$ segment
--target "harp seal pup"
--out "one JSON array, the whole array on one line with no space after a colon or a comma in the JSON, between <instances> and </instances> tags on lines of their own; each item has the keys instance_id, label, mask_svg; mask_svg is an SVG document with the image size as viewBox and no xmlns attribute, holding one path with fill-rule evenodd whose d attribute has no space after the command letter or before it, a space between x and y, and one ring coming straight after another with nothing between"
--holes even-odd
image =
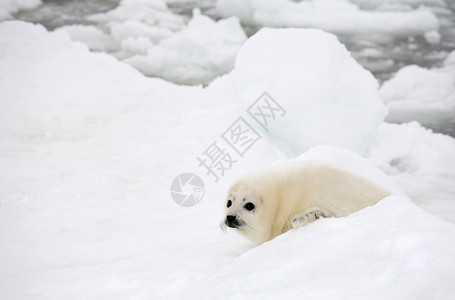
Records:
<instances>
[{"instance_id":1,"label":"harp seal pup","mask_svg":"<svg viewBox=\"0 0 455 300\"><path fill-rule=\"evenodd\" d=\"M230 187L224 204L226 218L222 224L232 228L257 244L270 240L292 228L298 228L323 217L342 217L374 204L392 193L361 176L348 171L323 162L313 161L298 161L296 162L288 162L243 176Z\"/></svg>"}]
</instances>

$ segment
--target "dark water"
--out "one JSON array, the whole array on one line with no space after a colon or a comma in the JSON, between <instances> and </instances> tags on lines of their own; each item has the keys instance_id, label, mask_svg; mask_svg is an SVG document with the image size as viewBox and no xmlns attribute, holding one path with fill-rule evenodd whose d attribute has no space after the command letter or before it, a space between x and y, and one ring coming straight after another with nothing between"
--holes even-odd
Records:
<instances>
[{"instance_id":1,"label":"dark water","mask_svg":"<svg viewBox=\"0 0 455 300\"><path fill-rule=\"evenodd\" d=\"M382 36L365 38L360 36L339 37L359 63L372 72L379 82L383 82L393 76L395 72L404 66L413 64L428 68L439 67L449 53L455 49L455 0L446 0L447 7L431 7L432 11L436 14L440 22L440 28L441 42L437 44L430 44L422 37L413 37L407 38ZM34 10L19 12L15 17L22 20L41 24L50 30L64 25L77 24L92 24L85 17L91 14L106 12L116 7L121 0L43 0L43 4ZM193 8L200 8L203 13L215 19L219 19L214 7L216 0L166 0L169 7L174 13L191 16ZM428 127L438 132L448 134L455 137L455 122L440 124L427 124ZM364 49L373 49L377 52L375 56L365 55ZM259 28L244 28L248 35L254 34Z\"/></svg>"}]
</instances>

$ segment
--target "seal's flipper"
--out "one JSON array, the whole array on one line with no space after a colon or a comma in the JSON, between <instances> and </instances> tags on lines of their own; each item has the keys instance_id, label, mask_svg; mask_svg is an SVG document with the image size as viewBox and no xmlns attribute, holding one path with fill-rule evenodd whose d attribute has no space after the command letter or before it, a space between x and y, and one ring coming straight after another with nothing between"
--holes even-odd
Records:
<instances>
[{"instance_id":1,"label":"seal's flipper","mask_svg":"<svg viewBox=\"0 0 455 300\"><path fill-rule=\"evenodd\" d=\"M303 227L304 226L315 221L320 218L325 216L322 210L316 209L314 209L310 211L300 215L296 215L292 220L292 227L295 228Z\"/></svg>"}]
</instances>

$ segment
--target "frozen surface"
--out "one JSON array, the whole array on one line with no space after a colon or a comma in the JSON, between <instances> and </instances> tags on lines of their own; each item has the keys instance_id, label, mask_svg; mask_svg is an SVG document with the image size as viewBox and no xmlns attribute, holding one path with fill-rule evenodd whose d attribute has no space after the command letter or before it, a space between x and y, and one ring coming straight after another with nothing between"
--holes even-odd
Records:
<instances>
[{"instance_id":1,"label":"frozen surface","mask_svg":"<svg viewBox=\"0 0 455 300\"><path fill-rule=\"evenodd\" d=\"M48 0L34 10L23 10L14 15L15 18L41 24L51 30L62 26L83 25L94 26L108 35L114 35L118 41L115 49L109 38L102 37L99 42L92 43L91 38L95 35L92 29L84 28L68 28L72 39L85 42L95 51L102 51L123 59L136 55L142 57L138 59L146 65L141 71L150 74L160 68L151 60L145 58L147 52L156 42L185 27L192 16L194 8L199 8L203 13L218 21L221 17L216 8L216 0L164 0L166 4L162 1L154 0L139 0L122 1L118 7L120 0L86 0L70 1ZM417 14L408 14L417 11L422 5L438 19L439 28L415 35L413 31L389 34L385 29L381 32L374 28L381 23L367 20L360 26L356 28L356 34L347 34L340 32L338 36L359 63L373 73L380 82L391 78L402 66L415 64L427 68L437 68L449 52L455 49L455 5L454 1L434 0L401 0L397 1L385 0L358 0L347 2L314 0L316 1L301 1L314 8L310 20L335 12L336 16L322 20L328 24L334 19L341 17L338 11L367 12L366 16L376 16L385 13L413 15L420 23L421 19ZM161 52L172 54L172 59L165 60L174 68L176 61L189 62L200 71L194 73L216 76L226 64L215 64L212 55L205 55L209 62L199 63L204 59L167 48ZM260 30L260 24L248 24L243 17L242 26L249 36ZM239 12L247 1L227 1L228 6ZM211 41L216 47L201 49L206 53L210 53L214 49L220 56L221 45L215 41ZM277 10L273 10L273 16L279 10L289 6L289 1L274 1L273 5L280 5ZM445 123L432 128L455 135ZM366 55L363 50L373 48L378 52L375 56ZM414 27L417 20L413 18L404 24ZM200 76L204 85L209 76ZM350 25L355 19L350 17L346 24ZM295 14L294 10L287 9L285 13ZM195 45L200 46L201 42L198 38ZM264 5L268 2L260 1L259 5ZM225 45L227 51L233 47ZM335 29L344 29L338 25ZM366 34L357 34L364 30ZM214 30L210 29L203 36ZM219 68L218 73L212 68ZM219 37L224 33L218 31ZM87 37L80 36L85 32ZM390 24L388 20L382 24ZM199 70L204 67L204 73ZM224 59L231 55L222 56Z\"/></svg>"},{"instance_id":2,"label":"frozen surface","mask_svg":"<svg viewBox=\"0 0 455 300\"><path fill-rule=\"evenodd\" d=\"M238 19L234 18L223 19L216 22L206 16L201 15L199 11L195 10L192 19L186 28L163 40L159 44L150 46L145 55L137 55L125 60L127 62L145 74L151 76L160 77L173 82L183 84L207 84L217 77L225 74L233 69L235 57L240 46L245 42L247 38L240 25Z\"/></svg>"},{"instance_id":3,"label":"frozen surface","mask_svg":"<svg viewBox=\"0 0 455 300\"><path fill-rule=\"evenodd\" d=\"M428 31L437 30L439 26L437 17L429 10L423 8L401 11L370 11L362 10L356 5L347 1L336 0L330 1L320 0L295 2L288 0L218 0L217 7L220 14L224 16L237 16L244 22L260 26L275 27L292 27L319 28L333 33L345 35L385 34L397 36L405 36L420 35Z\"/></svg>"},{"instance_id":4,"label":"frozen surface","mask_svg":"<svg viewBox=\"0 0 455 300\"><path fill-rule=\"evenodd\" d=\"M265 299L288 298L321 299L381 299L388 298L411 299L450 299L455 290L452 284L454 273L455 230L454 226L429 215L405 199L395 196L384 199L374 207L365 209L346 218L338 219L326 219L297 230L292 230L261 246L243 253L240 257L188 291L182 294L183 297L205 297L219 299L246 299L251 297Z\"/></svg>"},{"instance_id":5,"label":"frozen surface","mask_svg":"<svg viewBox=\"0 0 455 300\"><path fill-rule=\"evenodd\" d=\"M70 36L71 40L81 42L87 45L91 50L96 51L101 51L108 52L119 51L120 45L118 41L109 35L105 33L97 27L90 25L67 25L61 27L56 30L59 31L65 31Z\"/></svg>"},{"instance_id":6,"label":"frozen surface","mask_svg":"<svg viewBox=\"0 0 455 300\"><path fill-rule=\"evenodd\" d=\"M246 40L246 36L237 18L233 17L215 21L206 16L202 15L198 9L194 9L192 19L188 22L186 17L175 14L169 10L165 2L158 0L123 0L117 8L105 13L89 16L89 20L98 22L99 26L105 29L106 33L92 26L77 26L71 25L58 28L68 32L72 40L80 41L88 45L92 50L108 52L131 65L146 75L165 79L169 81L181 84L207 84L215 78L232 70L236 53L240 47Z\"/></svg>"},{"instance_id":7,"label":"frozen surface","mask_svg":"<svg viewBox=\"0 0 455 300\"><path fill-rule=\"evenodd\" d=\"M41 0L2 0L0 3L0 21L8 19L12 19L12 15L23 9L28 10L35 8L41 4Z\"/></svg>"},{"instance_id":8,"label":"frozen surface","mask_svg":"<svg viewBox=\"0 0 455 300\"><path fill-rule=\"evenodd\" d=\"M444 7L447 3L443 0L350 0L348 1L358 5L362 7L371 8L381 8L385 9L392 6L400 6L404 8L408 6L415 7L422 5L436 6L440 6Z\"/></svg>"},{"instance_id":9,"label":"frozen surface","mask_svg":"<svg viewBox=\"0 0 455 300\"><path fill-rule=\"evenodd\" d=\"M127 21L134 21L146 24L147 25L162 28L166 28L170 30L178 30L184 27L186 18L182 16L175 14L169 10L165 2L161 0L122 0L117 7L107 12L94 15L87 17L91 20L104 23L109 26L110 25L121 24Z\"/></svg>"},{"instance_id":10,"label":"frozen surface","mask_svg":"<svg viewBox=\"0 0 455 300\"><path fill-rule=\"evenodd\" d=\"M448 57L444 67L436 69L427 69L413 65L401 68L393 78L387 81L381 86L380 93L390 111L386 121L395 122L405 122L415 120L423 124L450 122L455 121L455 68L451 61L453 55Z\"/></svg>"},{"instance_id":11,"label":"frozen surface","mask_svg":"<svg viewBox=\"0 0 455 300\"><path fill-rule=\"evenodd\" d=\"M321 161L346 170L364 177L387 190L391 193L398 196L407 197L407 196L386 174L370 161L351 151L338 147L330 145L323 145L312 148L297 157L296 160L313 161Z\"/></svg>"},{"instance_id":12,"label":"frozen surface","mask_svg":"<svg viewBox=\"0 0 455 300\"><path fill-rule=\"evenodd\" d=\"M253 94L246 86L235 84L235 76L258 75L257 70L241 75L245 66L216 81L208 88L178 86L158 79L147 78L133 68L105 54L92 53L82 44L72 42L64 31L48 33L43 27L19 22L2 22L0 29L0 246L0 299L196 299L202 296L241 299L253 296L264 298L290 297L324 299L343 298L398 299L449 299L454 295L455 263L455 227L454 200L455 140L447 136L435 134L415 123L397 125L377 122L366 156L369 160L346 158L347 153L332 147L317 147L300 158L328 158L347 164L358 172L385 182L390 180L411 197L413 201L395 195L376 205L345 218L322 220L254 248L249 242L231 232L223 234L218 226L223 217L222 199L229 184L239 175L288 158L281 146L264 136L218 183L205 176L196 159L243 111L248 99L237 96ZM331 46L330 52L307 52L318 62L333 55L346 70L353 71L371 93L364 100L376 103L377 96L371 75L346 57L346 52L331 35L312 30L300 30L302 36L309 41ZM169 186L176 175L186 171L198 172L206 182L205 200L193 208L181 208L170 199ZM273 95L289 95L295 81L293 75L307 74L296 72L273 77ZM287 52L281 61L284 69L300 58L299 53ZM340 75L318 65L310 63L307 67L328 77ZM270 41L275 31L265 30L256 42ZM344 101L345 107L339 111L350 115L350 110L368 113ZM388 176L370 168L370 162L381 168ZM370 112L373 117L384 109L379 103L378 109ZM285 143L297 143L297 137L290 137ZM355 144L358 137L353 134L351 143ZM299 34L283 31L284 36ZM322 107L326 100L319 98Z\"/></svg>"},{"instance_id":13,"label":"frozen surface","mask_svg":"<svg viewBox=\"0 0 455 300\"><path fill-rule=\"evenodd\" d=\"M272 111L276 119L267 129L266 135L288 153L297 155L319 144L330 144L339 146L365 154L377 128L384 118L387 112L377 92L378 84L372 75L358 64L338 41L334 35L319 30L279 29L263 29L247 41L237 55L235 69L224 80L232 82L235 97L242 99L246 108L260 94L265 90L285 111L285 117L279 118L280 112ZM272 113L266 109L265 113Z\"/></svg>"},{"instance_id":14,"label":"frozen surface","mask_svg":"<svg viewBox=\"0 0 455 300\"><path fill-rule=\"evenodd\" d=\"M369 159L391 176L401 189L423 208L455 224L455 208L454 204L455 186L454 182L455 176L455 139L442 134L435 134L430 130L423 127L415 122L405 124L382 124L372 150L369 155Z\"/></svg>"}]
</instances>

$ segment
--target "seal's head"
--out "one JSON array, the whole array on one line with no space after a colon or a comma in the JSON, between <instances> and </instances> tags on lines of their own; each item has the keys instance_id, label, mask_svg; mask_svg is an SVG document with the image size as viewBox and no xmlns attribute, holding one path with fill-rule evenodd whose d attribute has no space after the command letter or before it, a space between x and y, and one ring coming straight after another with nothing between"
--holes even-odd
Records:
<instances>
[{"instance_id":1,"label":"seal's head","mask_svg":"<svg viewBox=\"0 0 455 300\"><path fill-rule=\"evenodd\" d=\"M227 195L225 202L225 211L226 217L223 223L227 226L234 229L254 242L259 244L268 239L270 225L267 223L268 218L264 215L266 212L264 205L264 200L259 193L255 192L253 188L249 185L244 183L240 183L232 186Z\"/></svg>"}]
</instances>

